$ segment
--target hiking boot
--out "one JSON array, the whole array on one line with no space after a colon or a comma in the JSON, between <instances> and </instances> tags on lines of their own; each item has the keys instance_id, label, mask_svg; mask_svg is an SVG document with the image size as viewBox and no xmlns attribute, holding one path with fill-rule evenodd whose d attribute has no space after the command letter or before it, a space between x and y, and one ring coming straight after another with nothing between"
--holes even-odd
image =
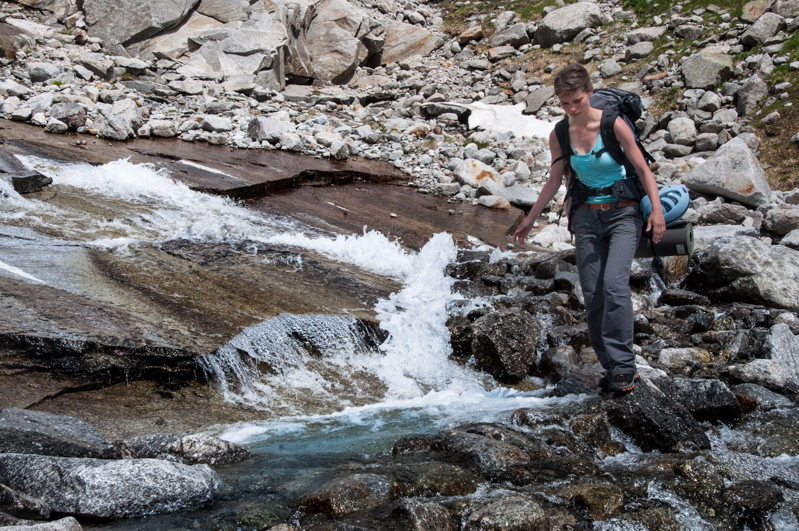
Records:
<instances>
[{"instance_id":1,"label":"hiking boot","mask_svg":"<svg viewBox=\"0 0 799 531\"><path fill-rule=\"evenodd\" d=\"M613 374L610 379L607 389L612 392L627 392L633 390L638 379L638 373L622 374Z\"/></svg>"},{"instance_id":2,"label":"hiking boot","mask_svg":"<svg viewBox=\"0 0 799 531\"><path fill-rule=\"evenodd\" d=\"M601 377L597 385L597 389L605 391L607 391L611 379L610 375L606 373L606 374Z\"/></svg>"}]
</instances>

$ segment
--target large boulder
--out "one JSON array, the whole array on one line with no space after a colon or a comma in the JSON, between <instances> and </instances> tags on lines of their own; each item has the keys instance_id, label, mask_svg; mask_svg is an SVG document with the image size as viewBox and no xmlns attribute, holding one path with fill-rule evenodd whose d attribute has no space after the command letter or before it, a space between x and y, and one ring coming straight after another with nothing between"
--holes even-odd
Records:
<instances>
[{"instance_id":1,"label":"large boulder","mask_svg":"<svg viewBox=\"0 0 799 531\"><path fill-rule=\"evenodd\" d=\"M0 453L34 454L67 457L120 458L120 451L114 446L106 441L91 425L71 417L17 408L6 408L0 414Z\"/></svg>"},{"instance_id":2,"label":"large boulder","mask_svg":"<svg viewBox=\"0 0 799 531\"><path fill-rule=\"evenodd\" d=\"M774 13L764 13L741 35L740 39L743 44L750 47L761 44L778 33L785 25L785 21L783 17Z\"/></svg>"},{"instance_id":3,"label":"large boulder","mask_svg":"<svg viewBox=\"0 0 799 531\"><path fill-rule=\"evenodd\" d=\"M786 387L788 382L781 366L777 361L765 359L756 359L747 363L739 365L732 365L727 368L727 373L730 380L734 382L740 382L759 385L769 389L780 390Z\"/></svg>"},{"instance_id":4,"label":"large boulder","mask_svg":"<svg viewBox=\"0 0 799 531\"><path fill-rule=\"evenodd\" d=\"M71 130L75 130L84 125L86 121L87 115L86 109L84 106L77 103L61 103L53 105L50 109L50 117L66 124Z\"/></svg>"},{"instance_id":5,"label":"large boulder","mask_svg":"<svg viewBox=\"0 0 799 531\"><path fill-rule=\"evenodd\" d=\"M43 501L20 492L11 489L4 485L0 484L0 514L4 513L21 519L42 520L48 519L50 515L50 507Z\"/></svg>"},{"instance_id":6,"label":"large boulder","mask_svg":"<svg viewBox=\"0 0 799 531\"><path fill-rule=\"evenodd\" d=\"M50 79L55 78L60 74L60 69L55 65L47 63L38 62L36 63L31 63L28 67L29 76L32 82L44 82Z\"/></svg>"},{"instance_id":7,"label":"large boulder","mask_svg":"<svg viewBox=\"0 0 799 531\"><path fill-rule=\"evenodd\" d=\"M503 382L517 382L525 378L536 361L536 348L542 328L540 322L523 310L514 308L490 313L476 320L472 326L474 336L472 342L472 351L478 367Z\"/></svg>"},{"instance_id":8,"label":"large boulder","mask_svg":"<svg viewBox=\"0 0 799 531\"><path fill-rule=\"evenodd\" d=\"M455 428L437 436L434 447L447 453L450 458L474 467L482 476L490 479L502 477L510 469L528 464L531 460L530 456L517 445L509 441L499 433L497 438L474 432L480 430L472 430L461 428Z\"/></svg>"},{"instance_id":9,"label":"large boulder","mask_svg":"<svg viewBox=\"0 0 799 531\"><path fill-rule=\"evenodd\" d=\"M527 33L526 23L518 23L506 28L500 33L497 34L492 37L490 43L491 47L496 47L509 45L517 48L522 45L528 43L530 39Z\"/></svg>"},{"instance_id":10,"label":"large boulder","mask_svg":"<svg viewBox=\"0 0 799 531\"><path fill-rule=\"evenodd\" d=\"M125 47L128 53L141 59L148 60L157 56L177 59L194 47L192 39L199 38L207 31L212 28L222 26L221 22L217 19L194 12L180 27L141 42Z\"/></svg>"},{"instance_id":11,"label":"large boulder","mask_svg":"<svg viewBox=\"0 0 799 531\"><path fill-rule=\"evenodd\" d=\"M785 18L794 18L799 17L799 0L777 0L772 6L772 11Z\"/></svg>"},{"instance_id":12,"label":"large boulder","mask_svg":"<svg viewBox=\"0 0 799 531\"><path fill-rule=\"evenodd\" d=\"M754 23L759 18L771 7L773 0L751 0L744 5L742 9L741 19L749 24Z\"/></svg>"},{"instance_id":13,"label":"large boulder","mask_svg":"<svg viewBox=\"0 0 799 531\"><path fill-rule=\"evenodd\" d=\"M368 17L364 11L355 7L345 0L323 0L316 5L316 12L307 31L307 41L311 57L313 57L313 77L320 80L338 83L348 81L358 64L368 56L368 51L359 39L364 27L369 28Z\"/></svg>"},{"instance_id":14,"label":"large boulder","mask_svg":"<svg viewBox=\"0 0 799 531\"><path fill-rule=\"evenodd\" d=\"M633 30L626 34L627 42L630 45L634 45L643 42L651 42L663 36L667 30L666 26L661 26L657 27L646 27Z\"/></svg>"},{"instance_id":15,"label":"large boulder","mask_svg":"<svg viewBox=\"0 0 799 531\"><path fill-rule=\"evenodd\" d=\"M101 137L119 141L123 141L129 138L135 137L135 133L144 123L142 111L135 100L128 98L125 98L114 101L113 105L105 104L97 104L100 113L94 123L94 127L98 132Z\"/></svg>"},{"instance_id":16,"label":"large boulder","mask_svg":"<svg viewBox=\"0 0 799 531\"><path fill-rule=\"evenodd\" d=\"M612 398L603 402L603 407L608 415L609 422L629 436L645 451L657 450L668 451L679 443L688 441L694 443L703 449L710 449L710 441L689 411L661 391L648 380L641 380L633 391Z\"/></svg>"},{"instance_id":17,"label":"large boulder","mask_svg":"<svg viewBox=\"0 0 799 531\"><path fill-rule=\"evenodd\" d=\"M694 236L695 252L705 250L713 245L720 246L740 237L755 238L759 237L759 231L751 227L746 227L739 225L717 225L715 226L698 226L694 228Z\"/></svg>"},{"instance_id":18,"label":"large boulder","mask_svg":"<svg viewBox=\"0 0 799 531\"><path fill-rule=\"evenodd\" d=\"M264 76L269 78L268 83L256 77L254 81L269 88L282 89L285 85L285 58L288 39L286 29L280 20L268 13L259 13L243 24L231 23L221 26L212 26L204 31L187 34L189 45L194 49L189 60L179 71L188 77L214 77L220 75L229 78L240 76Z\"/></svg>"},{"instance_id":19,"label":"large boulder","mask_svg":"<svg viewBox=\"0 0 799 531\"><path fill-rule=\"evenodd\" d=\"M738 237L709 247L704 251L696 253L692 259L696 263L686 281L689 288L701 290L714 301L740 301L799 311L799 263L796 259L796 251L784 246L776 245L771 246L756 238Z\"/></svg>"},{"instance_id":20,"label":"large boulder","mask_svg":"<svg viewBox=\"0 0 799 531\"><path fill-rule=\"evenodd\" d=\"M212 500L221 485L218 475L206 465L189 466L155 459L106 460L80 458L69 458L16 454L0 454L0 483L43 500L57 513L105 518L126 518L193 509Z\"/></svg>"},{"instance_id":21,"label":"large boulder","mask_svg":"<svg viewBox=\"0 0 799 531\"><path fill-rule=\"evenodd\" d=\"M693 55L684 60L682 67L682 71L686 86L692 88L712 89L721 83L731 78L733 73L733 57L725 53L707 53L703 51Z\"/></svg>"},{"instance_id":22,"label":"large boulder","mask_svg":"<svg viewBox=\"0 0 799 531\"><path fill-rule=\"evenodd\" d=\"M35 523L25 520L13 524L9 524L9 527L0 527L0 530L17 531L82 531L83 529L79 522L74 517L66 517L51 522ZM0 513L0 517L4 516Z\"/></svg>"},{"instance_id":23,"label":"large boulder","mask_svg":"<svg viewBox=\"0 0 799 531\"><path fill-rule=\"evenodd\" d=\"M249 0L201 0L196 9L196 12L215 19L223 23L246 20L248 15Z\"/></svg>"},{"instance_id":24,"label":"large boulder","mask_svg":"<svg viewBox=\"0 0 799 531\"><path fill-rule=\"evenodd\" d=\"M59 21L63 20L64 18L77 12L78 9L76 0L19 0L18 3L35 9L52 13Z\"/></svg>"},{"instance_id":25,"label":"large boulder","mask_svg":"<svg viewBox=\"0 0 799 531\"><path fill-rule=\"evenodd\" d=\"M454 171L454 177L459 183L468 185L476 189L483 189L490 195L504 196L503 190L504 186L501 176L496 173L493 168L477 160L471 158L462 161Z\"/></svg>"},{"instance_id":26,"label":"large boulder","mask_svg":"<svg viewBox=\"0 0 799 531\"><path fill-rule=\"evenodd\" d=\"M704 163L693 168L684 180L685 184L689 189L697 192L718 195L755 207L766 204L770 201L771 190L765 177L765 173L760 163L743 140L735 137L721 147Z\"/></svg>"},{"instance_id":27,"label":"large boulder","mask_svg":"<svg viewBox=\"0 0 799 531\"><path fill-rule=\"evenodd\" d=\"M787 324L778 324L771 327L764 346L764 350L769 358L777 362L781 367L787 383L795 386L799 386L799 339L792 332Z\"/></svg>"},{"instance_id":28,"label":"large boulder","mask_svg":"<svg viewBox=\"0 0 799 531\"><path fill-rule=\"evenodd\" d=\"M799 228L799 208L773 208L768 211L764 220L763 227L765 229L779 235L786 235Z\"/></svg>"},{"instance_id":29,"label":"large boulder","mask_svg":"<svg viewBox=\"0 0 799 531\"><path fill-rule=\"evenodd\" d=\"M541 22L534 36L535 42L544 47L550 47L556 44L570 41L586 28L591 28L601 25L601 13L598 5L590 2L580 2L557 9L549 13Z\"/></svg>"},{"instance_id":30,"label":"large boulder","mask_svg":"<svg viewBox=\"0 0 799 531\"><path fill-rule=\"evenodd\" d=\"M446 507L438 503L421 501L417 499L405 498L399 502L397 506L391 513L392 519L398 522L401 529L424 531L434 531L439 530L443 531L456 529L457 527L452 515Z\"/></svg>"},{"instance_id":31,"label":"large boulder","mask_svg":"<svg viewBox=\"0 0 799 531\"><path fill-rule=\"evenodd\" d=\"M753 75L742 84L736 94L737 100L737 111L742 116L749 114L755 111L761 102L768 94L768 85L757 75Z\"/></svg>"},{"instance_id":32,"label":"large boulder","mask_svg":"<svg viewBox=\"0 0 799 531\"><path fill-rule=\"evenodd\" d=\"M115 0L83 0L83 8L89 36L100 38L107 48L117 45L137 42L153 36L182 22L197 4L200 0L174 0L167 2L159 0L133 0L126 2L119 2Z\"/></svg>"},{"instance_id":33,"label":"large boulder","mask_svg":"<svg viewBox=\"0 0 799 531\"><path fill-rule=\"evenodd\" d=\"M668 130L671 135L673 144L691 146L695 143L697 134L696 127L694 121L687 117L682 117L670 121L668 125Z\"/></svg>"},{"instance_id":34,"label":"large boulder","mask_svg":"<svg viewBox=\"0 0 799 531\"><path fill-rule=\"evenodd\" d=\"M554 87L550 86L543 86L531 91L525 100L526 106L522 113L526 115L536 114L547 101L554 97Z\"/></svg>"},{"instance_id":35,"label":"large boulder","mask_svg":"<svg viewBox=\"0 0 799 531\"><path fill-rule=\"evenodd\" d=\"M391 22L387 27L384 44L380 56L380 64L396 63L402 60L415 55L426 56L443 44L442 40L432 33L418 26L399 22Z\"/></svg>"}]
</instances>

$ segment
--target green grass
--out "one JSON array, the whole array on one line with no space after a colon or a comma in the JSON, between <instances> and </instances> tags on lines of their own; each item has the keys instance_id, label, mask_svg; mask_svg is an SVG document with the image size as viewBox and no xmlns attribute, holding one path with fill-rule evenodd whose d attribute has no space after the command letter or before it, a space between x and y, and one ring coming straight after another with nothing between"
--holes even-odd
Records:
<instances>
[{"instance_id":1,"label":"green grass","mask_svg":"<svg viewBox=\"0 0 799 531\"><path fill-rule=\"evenodd\" d=\"M529 21L536 19L541 18L545 7L557 5L555 0L540 0L538 1L529 1L516 3L515 8L516 12L518 12L522 20Z\"/></svg>"},{"instance_id":2,"label":"green grass","mask_svg":"<svg viewBox=\"0 0 799 531\"><path fill-rule=\"evenodd\" d=\"M722 11L726 10L733 17L739 17L742 12L742 8L745 3L743 0L689 0L685 2L680 2L683 7L681 13L689 17L696 8L707 8L707 6L712 4L718 7ZM673 5L679 3L675 1L635 0L623 0L623 8L633 10L638 16L649 15L659 15L668 11ZM709 12L702 16L707 18L716 17L713 13Z\"/></svg>"},{"instance_id":3,"label":"green grass","mask_svg":"<svg viewBox=\"0 0 799 531\"><path fill-rule=\"evenodd\" d=\"M799 33L794 32L794 34L785 41L784 40L782 51L781 49L780 55L788 55L792 58L796 58L799 57Z\"/></svg>"}]
</instances>

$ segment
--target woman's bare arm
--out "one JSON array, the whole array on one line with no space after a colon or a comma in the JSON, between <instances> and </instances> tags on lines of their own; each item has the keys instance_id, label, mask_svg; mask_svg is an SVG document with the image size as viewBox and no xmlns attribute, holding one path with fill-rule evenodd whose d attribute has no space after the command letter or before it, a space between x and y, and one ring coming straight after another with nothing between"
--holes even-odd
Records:
<instances>
[{"instance_id":1,"label":"woman's bare arm","mask_svg":"<svg viewBox=\"0 0 799 531\"><path fill-rule=\"evenodd\" d=\"M533 207L514 233L514 241L521 244L525 242L536 220L543 210L553 199L561 185L563 180L563 174L565 166L565 158L551 165L550 171L550 175ZM559 145L554 128L550 135L549 140L551 155L553 162L563 155L562 151Z\"/></svg>"},{"instance_id":2,"label":"woman's bare arm","mask_svg":"<svg viewBox=\"0 0 799 531\"><path fill-rule=\"evenodd\" d=\"M656 243L662 239L666 229L656 181L641 152L638 148L633 134L629 127L622 118L617 118L614 125L614 132L626 155L636 170L643 185L644 189L652 204L652 211L647 222L647 231L652 231L652 239Z\"/></svg>"}]
</instances>

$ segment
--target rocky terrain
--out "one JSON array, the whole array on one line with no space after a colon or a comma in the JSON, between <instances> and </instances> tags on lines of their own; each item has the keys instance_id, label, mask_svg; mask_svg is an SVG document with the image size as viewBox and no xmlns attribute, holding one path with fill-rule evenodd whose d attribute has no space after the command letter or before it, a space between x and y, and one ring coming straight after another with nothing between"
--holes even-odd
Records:
<instances>
[{"instance_id":1,"label":"rocky terrain","mask_svg":"<svg viewBox=\"0 0 799 531\"><path fill-rule=\"evenodd\" d=\"M502 255L466 250L447 268L464 303L448 308L453 359L521 391L552 383L540 391L547 407L517 410L511 417L399 439L391 455L377 455L339 465L320 482L285 481L284 508L266 516L251 507L225 520L211 515L193 527L216 529L287 529L286 522L301 529L657 529L799 529L799 481L796 402L799 383L799 201L795 102L799 77L799 2L756 0L741 6L588 2L546 6L516 4L512 12L497 4L326 0L304 3L201 0L126 9L108 1L29 0L3 4L0 112L5 118L74 136L76 143L163 137L250 150L279 150L335 160L374 159L404 171L417 191L499 210L533 204L551 162L546 141L529 131L562 118L551 85L553 72L572 59L586 65L598 86L615 86L641 94L646 111L637 125L661 184L683 183L693 192L686 219L695 224L696 251L692 256L637 260L633 273L637 360L642 380L632 394L604 397L593 392L601 372L588 342L571 238L553 205L530 240L553 253ZM277 489L273 485L235 483L236 461L259 462L240 448L206 435L157 435L109 443L88 424L71 418L9 408L0 413L0 509L5 523L30 525L56 517L65 518L28 529L79 529L105 525L97 520L220 508L242 494L265 496ZM41 175L14 171L0 175L20 193L32 193L49 184Z\"/></svg>"}]
</instances>

